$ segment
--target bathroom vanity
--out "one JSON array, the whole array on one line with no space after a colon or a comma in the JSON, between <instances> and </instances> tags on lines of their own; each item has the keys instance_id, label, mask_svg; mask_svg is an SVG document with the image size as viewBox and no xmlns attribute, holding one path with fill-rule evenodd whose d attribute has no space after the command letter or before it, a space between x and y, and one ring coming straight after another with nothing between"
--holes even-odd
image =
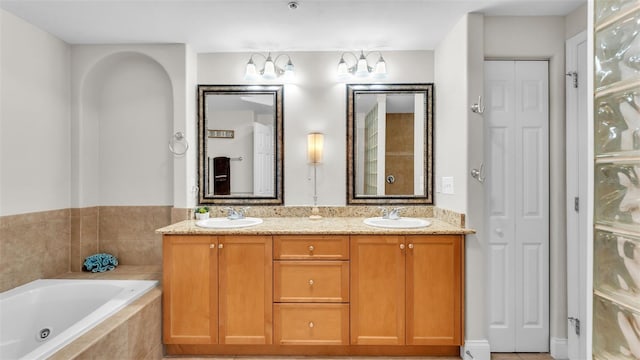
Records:
<instances>
[{"instance_id":1,"label":"bathroom vanity","mask_svg":"<svg viewBox=\"0 0 640 360\"><path fill-rule=\"evenodd\" d=\"M363 219L344 217L316 221L303 218L267 218L258 226L230 229L207 229L195 226L195 221L187 220L158 230L163 236L163 340L168 354L308 355L458 355L464 338L464 235L474 231L433 219L430 227L411 229L376 228L363 224Z\"/></svg>"}]
</instances>

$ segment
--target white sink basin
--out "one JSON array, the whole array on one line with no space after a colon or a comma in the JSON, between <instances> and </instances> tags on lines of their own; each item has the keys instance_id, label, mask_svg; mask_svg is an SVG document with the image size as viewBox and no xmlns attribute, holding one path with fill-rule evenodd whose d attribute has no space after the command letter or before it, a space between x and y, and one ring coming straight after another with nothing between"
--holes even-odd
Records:
<instances>
[{"instance_id":1,"label":"white sink basin","mask_svg":"<svg viewBox=\"0 0 640 360\"><path fill-rule=\"evenodd\" d=\"M418 228L430 226L431 222L428 220L417 218L406 217L402 217L398 219L387 219L380 217L374 217L370 218L364 219L364 224L376 227L389 228L396 228L400 229L407 228Z\"/></svg>"},{"instance_id":2,"label":"white sink basin","mask_svg":"<svg viewBox=\"0 0 640 360\"><path fill-rule=\"evenodd\" d=\"M254 226L262 223L264 221L259 218L246 217L241 219L236 219L232 220L225 218L220 217L218 218L211 218L197 221L196 224L197 226L205 228L219 228L221 229L236 228Z\"/></svg>"}]
</instances>

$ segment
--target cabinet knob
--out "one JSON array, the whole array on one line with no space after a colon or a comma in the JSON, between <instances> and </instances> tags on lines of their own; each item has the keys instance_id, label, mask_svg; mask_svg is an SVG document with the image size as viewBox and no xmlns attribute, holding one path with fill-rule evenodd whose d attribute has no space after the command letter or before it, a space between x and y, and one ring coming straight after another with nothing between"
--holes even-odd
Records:
<instances>
[{"instance_id":1,"label":"cabinet knob","mask_svg":"<svg viewBox=\"0 0 640 360\"><path fill-rule=\"evenodd\" d=\"M310 245L308 248L309 251L312 252L316 249L315 248L313 245Z\"/></svg>"},{"instance_id":2,"label":"cabinet knob","mask_svg":"<svg viewBox=\"0 0 640 360\"><path fill-rule=\"evenodd\" d=\"M399 246L401 250L405 249L405 244L400 244Z\"/></svg>"},{"instance_id":3,"label":"cabinet knob","mask_svg":"<svg viewBox=\"0 0 640 360\"><path fill-rule=\"evenodd\" d=\"M415 248L414 247L414 246L411 242L409 245L408 243L408 248L411 249Z\"/></svg>"},{"instance_id":4,"label":"cabinet knob","mask_svg":"<svg viewBox=\"0 0 640 360\"><path fill-rule=\"evenodd\" d=\"M308 325L310 329L311 328L314 328L315 325L314 324L311 320Z\"/></svg>"},{"instance_id":5,"label":"cabinet knob","mask_svg":"<svg viewBox=\"0 0 640 360\"><path fill-rule=\"evenodd\" d=\"M210 248L212 249L215 248L215 244L210 244Z\"/></svg>"},{"instance_id":6,"label":"cabinet knob","mask_svg":"<svg viewBox=\"0 0 640 360\"><path fill-rule=\"evenodd\" d=\"M221 242L218 246L219 249L223 249L223 245Z\"/></svg>"},{"instance_id":7,"label":"cabinet knob","mask_svg":"<svg viewBox=\"0 0 640 360\"><path fill-rule=\"evenodd\" d=\"M314 285L314 280L312 279L311 278L308 282L308 283L310 286Z\"/></svg>"}]
</instances>

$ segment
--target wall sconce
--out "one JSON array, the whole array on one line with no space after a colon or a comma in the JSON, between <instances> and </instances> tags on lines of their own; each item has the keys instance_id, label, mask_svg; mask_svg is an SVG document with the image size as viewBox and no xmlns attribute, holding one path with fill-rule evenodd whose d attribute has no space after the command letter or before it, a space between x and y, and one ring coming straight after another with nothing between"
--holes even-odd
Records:
<instances>
[{"instance_id":1,"label":"wall sconce","mask_svg":"<svg viewBox=\"0 0 640 360\"><path fill-rule=\"evenodd\" d=\"M259 53L255 53L250 56L250 60L246 64L244 79L249 81L253 81L257 80L261 77L266 80L272 80L282 76L286 79L289 80L293 79L294 75L294 66L289 55L281 54L272 59L270 52L267 56L265 56ZM261 70L258 70L254 61L254 57L260 57L264 59L264 63ZM277 65L278 59L286 57L287 61L282 67Z\"/></svg>"},{"instance_id":2,"label":"wall sconce","mask_svg":"<svg viewBox=\"0 0 640 360\"><path fill-rule=\"evenodd\" d=\"M360 78L364 78L371 75L375 79L384 79L387 75L386 63L379 51L373 51L366 54L362 50L359 57L350 52L344 52L341 56L337 69L338 77L341 79L345 79L354 76ZM371 55L377 53L379 57L374 67L369 66L367 58ZM351 55L356 62L351 66L346 62L344 56L347 55Z\"/></svg>"},{"instance_id":3,"label":"wall sconce","mask_svg":"<svg viewBox=\"0 0 640 360\"><path fill-rule=\"evenodd\" d=\"M319 214L319 210L317 206L317 165L322 162L323 150L324 135L321 133L309 133L307 139L307 148L308 162L313 165L314 187L313 206L312 211L312 215L308 217L315 220L323 218Z\"/></svg>"}]
</instances>

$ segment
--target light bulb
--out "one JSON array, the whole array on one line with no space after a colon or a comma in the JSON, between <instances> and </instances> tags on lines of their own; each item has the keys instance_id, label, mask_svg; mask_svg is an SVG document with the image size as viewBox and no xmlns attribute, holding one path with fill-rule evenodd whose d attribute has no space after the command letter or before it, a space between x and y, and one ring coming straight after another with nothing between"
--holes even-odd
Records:
<instances>
[{"instance_id":1,"label":"light bulb","mask_svg":"<svg viewBox=\"0 0 640 360\"><path fill-rule=\"evenodd\" d=\"M367 61L363 53L363 51L357 63L355 75L357 77L367 77L369 74Z\"/></svg>"},{"instance_id":2,"label":"light bulb","mask_svg":"<svg viewBox=\"0 0 640 360\"><path fill-rule=\"evenodd\" d=\"M378 79L382 79L386 77L387 73L386 64L385 60L381 56L375 66L373 77Z\"/></svg>"},{"instance_id":3,"label":"light bulb","mask_svg":"<svg viewBox=\"0 0 640 360\"><path fill-rule=\"evenodd\" d=\"M294 79L295 75L294 70L294 66L291 61L290 58L286 65L285 63L284 70L284 78L289 81Z\"/></svg>"},{"instance_id":4,"label":"light bulb","mask_svg":"<svg viewBox=\"0 0 640 360\"><path fill-rule=\"evenodd\" d=\"M244 78L245 80L252 81L256 80L258 77L257 71L254 63L252 59L250 59L246 66Z\"/></svg>"},{"instance_id":5,"label":"light bulb","mask_svg":"<svg viewBox=\"0 0 640 360\"><path fill-rule=\"evenodd\" d=\"M337 69L337 74L339 78L345 78L349 76L349 72L348 67L343 57L341 57Z\"/></svg>"},{"instance_id":6,"label":"light bulb","mask_svg":"<svg viewBox=\"0 0 640 360\"><path fill-rule=\"evenodd\" d=\"M269 55L266 60L264 66L263 72L262 75L264 79L271 80L276 78L275 66L273 61L270 55Z\"/></svg>"}]
</instances>

